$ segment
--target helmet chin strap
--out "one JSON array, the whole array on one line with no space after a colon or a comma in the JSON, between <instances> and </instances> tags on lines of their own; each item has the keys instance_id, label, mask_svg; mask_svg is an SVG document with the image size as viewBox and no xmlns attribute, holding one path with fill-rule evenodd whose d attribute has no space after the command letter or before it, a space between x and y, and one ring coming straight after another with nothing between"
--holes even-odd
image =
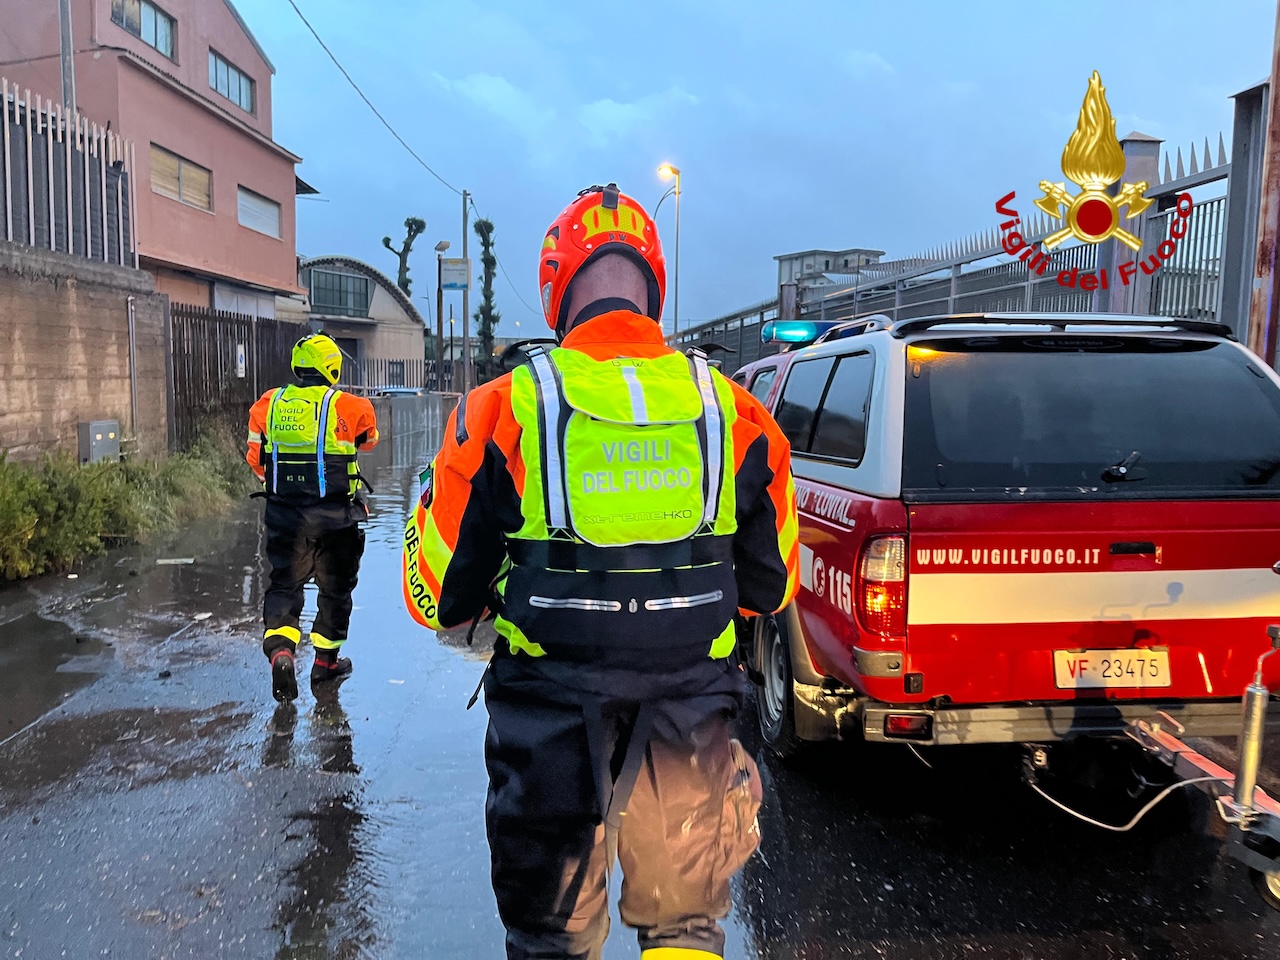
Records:
<instances>
[{"instance_id":1,"label":"helmet chin strap","mask_svg":"<svg viewBox=\"0 0 1280 960\"><path fill-rule=\"evenodd\" d=\"M575 326L594 318L613 311L625 310L644 316L646 312L629 299L618 297L606 297L594 301L583 307L567 325L564 330L557 331L560 340Z\"/></svg>"}]
</instances>

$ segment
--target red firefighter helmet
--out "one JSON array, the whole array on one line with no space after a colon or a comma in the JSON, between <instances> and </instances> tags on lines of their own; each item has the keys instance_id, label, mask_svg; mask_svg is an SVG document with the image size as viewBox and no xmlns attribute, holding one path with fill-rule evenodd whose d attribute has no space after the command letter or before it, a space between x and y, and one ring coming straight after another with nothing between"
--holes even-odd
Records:
<instances>
[{"instance_id":1,"label":"red firefighter helmet","mask_svg":"<svg viewBox=\"0 0 1280 960\"><path fill-rule=\"evenodd\" d=\"M649 291L647 314L660 323L666 285L665 262L655 225L639 203L618 190L615 183L603 187L596 185L583 190L558 216L547 231L540 256L539 283L545 319L551 329L561 336L568 319L568 288L579 270L595 258L608 253L621 253L631 258L641 269L648 281Z\"/></svg>"}]
</instances>

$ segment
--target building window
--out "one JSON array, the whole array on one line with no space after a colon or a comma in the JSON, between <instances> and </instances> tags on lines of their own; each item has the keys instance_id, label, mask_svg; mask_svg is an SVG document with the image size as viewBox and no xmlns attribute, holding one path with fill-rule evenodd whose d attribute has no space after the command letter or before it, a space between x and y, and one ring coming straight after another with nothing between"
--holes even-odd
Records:
<instances>
[{"instance_id":1,"label":"building window","mask_svg":"<svg viewBox=\"0 0 1280 960\"><path fill-rule=\"evenodd\" d=\"M151 181L153 192L207 211L212 211L211 171L154 144L150 145Z\"/></svg>"},{"instance_id":2,"label":"building window","mask_svg":"<svg viewBox=\"0 0 1280 960\"><path fill-rule=\"evenodd\" d=\"M238 190L238 215L240 224L255 231L277 239L281 237L280 204L240 186Z\"/></svg>"},{"instance_id":3,"label":"building window","mask_svg":"<svg viewBox=\"0 0 1280 960\"><path fill-rule=\"evenodd\" d=\"M319 314L359 317L368 317L371 290L369 277L340 273L312 268L310 281L312 309Z\"/></svg>"},{"instance_id":4,"label":"building window","mask_svg":"<svg viewBox=\"0 0 1280 960\"><path fill-rule=\"evenodd\" d=\"M175 20L147 0L112 0L112 20L117 24L170 59L175 59Z\"/></svg>"},{"instance_id":5,"label":"building window","mask_svg":"<svg viewBox=\"0 0 1280 960\"><path fill-rule=\"evenodd\" d=\"M210 49L209 58L209 82L211 88L243 109L250 114L254 113L255 97L255 82L249 77L214 51Z\"/></svg>"}]
</instances>

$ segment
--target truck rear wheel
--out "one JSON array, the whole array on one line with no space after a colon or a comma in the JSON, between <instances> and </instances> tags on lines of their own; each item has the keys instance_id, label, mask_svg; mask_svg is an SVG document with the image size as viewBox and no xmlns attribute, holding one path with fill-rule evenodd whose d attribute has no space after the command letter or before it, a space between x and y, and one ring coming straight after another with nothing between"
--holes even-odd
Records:
<instances>
[{"instance_id":1,"label":"truck rear wheel","mask_svg":"<svg viewBox=\"0 0 1280 960\"><path fill-rule=\"evenodd\" d=\"M1280 872L1265 873L1255 869L1251 869L1250 874L1256 888L1266 903L1273 909L1280 910Z\"/></svg>"},{"instance_id":2,"label":"truck rear wheel","mask_svg":"<svg viewBox=\"0 0 1280 960\"><path fill-rule=\"evenodd\" d=\"M760 731L763 739L773 752L783 759L795 756L806 743L796 735L794 711L794 689L791 665L791 655L786 637L780 632L775 617L759 617L756 625L760 680L756 686L756 701Z\"/></svg>"}]
</instances>

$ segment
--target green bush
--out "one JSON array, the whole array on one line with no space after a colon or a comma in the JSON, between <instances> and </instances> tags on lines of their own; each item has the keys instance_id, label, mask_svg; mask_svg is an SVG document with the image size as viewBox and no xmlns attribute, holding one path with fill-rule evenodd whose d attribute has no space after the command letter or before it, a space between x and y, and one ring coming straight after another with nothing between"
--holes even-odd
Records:
<instances>
[{"instance_id":1,"label":"green bush","mask_svg":"<svg viewBox=\"0 0 1280 960\"><path fill-rule=\"evenodd\" d=\"M0 456L0 576L6 579L16 579L39 573L30 544L40 520L39 508L43 501L43 486L38 475L22 465L12 463L7 460L7 453Z\"/></svg>"},{"instance_id":2,"label":"green bush","mask_svg":"<svg viewBox=\"0 0 1280 960\"><path fill-rule=\"evenodd\" d=\"M190 450L161 461L105 462L81 467L67 454L47 456L39 466L11 462L0 452L0 579L12 580L69 569L78 560L101 552L111 543L141 542L156 531L184 525L221 512L256 486L234 438L223 431L203 434Z\"/></svg>"}]
</instances>

